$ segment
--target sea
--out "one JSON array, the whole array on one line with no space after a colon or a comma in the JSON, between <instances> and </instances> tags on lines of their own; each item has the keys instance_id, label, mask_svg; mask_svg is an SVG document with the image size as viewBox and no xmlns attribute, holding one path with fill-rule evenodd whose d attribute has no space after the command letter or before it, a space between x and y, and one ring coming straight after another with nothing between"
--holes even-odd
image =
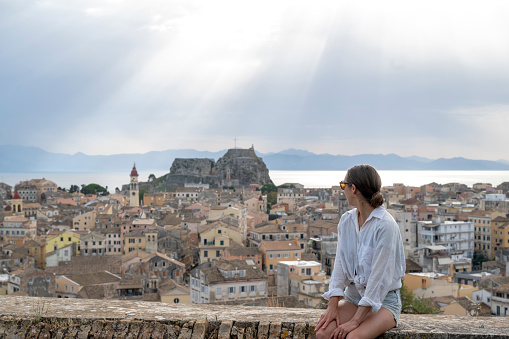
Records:
<instances>
[{"instance_id":1,"label":"sea","mask_svg":"<svg viewBox=\"0 0 509 339\"><path fill-rule=\"evenodd\" d=\"M397 182L409 186L419 186L434 182L439 184L456 183L465 184L470 187L476 183L489 183L496 186L503 182L509 182L509 171L429 171L407 170L402 171L394 170L379 171L383 186L390 186ZM53 181L60 187L68 189L72 185L78 185L95 183L107 188L111 194L117 188L121 189L123 184L128 184L130 171L123 172L35 172L13 173L0 173L0 182L13 186L21 181L44 178ZM270 177L277 186L286 183L298 183L310 188L329 188L334 185L338 185L340 181L344 179L346 171L292 171L274 170L269 172ZM138 181L147 181L150 174L154 174L157 177L167 174L167 170L146 170L139 168L138 172L140 176Z\"/></svg>"}]
</instances>

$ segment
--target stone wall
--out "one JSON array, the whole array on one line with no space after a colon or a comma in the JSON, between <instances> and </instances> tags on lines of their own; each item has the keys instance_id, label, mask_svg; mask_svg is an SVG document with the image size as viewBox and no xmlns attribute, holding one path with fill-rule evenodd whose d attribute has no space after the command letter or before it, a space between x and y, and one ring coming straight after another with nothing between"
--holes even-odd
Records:
<instances>
[{"instance_id":1,"label":"stone wall","mask_svg":"<svg viewBox=\"0 0 509 339\"><path fill-rule=\"evenodd\" d=\"M314 327L323 310L207 305L172 305L137 301L66 299L0 296L0 338L128 338L261 338L265 339L286 338L315 338ZM387 332L379 338L509 338L509 325L508 318L492 317L475 317L402 315L399 328Z\"/></svg>"}]
</instances>

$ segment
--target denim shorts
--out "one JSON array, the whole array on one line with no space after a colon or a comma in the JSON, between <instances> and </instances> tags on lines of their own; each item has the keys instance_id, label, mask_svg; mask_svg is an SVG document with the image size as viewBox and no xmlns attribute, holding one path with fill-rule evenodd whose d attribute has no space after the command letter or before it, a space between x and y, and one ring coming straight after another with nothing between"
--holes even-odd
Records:
<instances>
[{"instance_id":1,"label":"denim shorts","mask_svg":"<svg viewBox=\"0 0 509 339\"><path fill-rule=\"evenodd\" d=\"M402 306L400 293L400 289L399 289L389 291L384 300L382 306L391 312L396 322L396 327L398 327L399 320ZM345 300L357 306L361 299L361 297L355 285L351 284L346 287L344 295Z\"/></svg>"}]
</instances>

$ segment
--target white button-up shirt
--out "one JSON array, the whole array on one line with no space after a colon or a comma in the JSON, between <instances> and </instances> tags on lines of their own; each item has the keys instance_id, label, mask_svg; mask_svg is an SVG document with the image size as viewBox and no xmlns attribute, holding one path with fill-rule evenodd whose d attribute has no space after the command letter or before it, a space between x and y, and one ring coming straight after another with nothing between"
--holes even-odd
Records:
<instances>
[{"instance_id":1,"label":"white button-up shirt","mask_svg":"<svg viewBox=\"0 0 509 339\"><path fill-rule=\"evenodd\" d=\"M379 310L388 292L395 289L401 288L401 281L405 273L405 261L403 245L399 228L393 217L381 206L373 210L363 226L359 229L357 213L357 208L343 214L338 225L338 242L335 263L328 291L322 295L327 300L333 296L344 296L344 287L353 282L356 286L361 297L359 306L371 306L374 313Z\"/></svg>"}]
</instances>

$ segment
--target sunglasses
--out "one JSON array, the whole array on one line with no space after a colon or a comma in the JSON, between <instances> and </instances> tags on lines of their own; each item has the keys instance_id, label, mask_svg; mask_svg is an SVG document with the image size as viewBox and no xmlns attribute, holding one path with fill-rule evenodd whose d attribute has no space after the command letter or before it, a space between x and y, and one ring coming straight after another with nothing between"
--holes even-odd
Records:
<instances>
[{"instance_id":1,"label":"sunglasses","mask_svg":"<svg viewBox=\"0 0 509 339\"><path fill-rule=\"evenodd\" d=\"M341 189L344 190L347 184L350 185L354 184L352 183L341 181L340 184Z\"/></svg>"}]
</instances>

